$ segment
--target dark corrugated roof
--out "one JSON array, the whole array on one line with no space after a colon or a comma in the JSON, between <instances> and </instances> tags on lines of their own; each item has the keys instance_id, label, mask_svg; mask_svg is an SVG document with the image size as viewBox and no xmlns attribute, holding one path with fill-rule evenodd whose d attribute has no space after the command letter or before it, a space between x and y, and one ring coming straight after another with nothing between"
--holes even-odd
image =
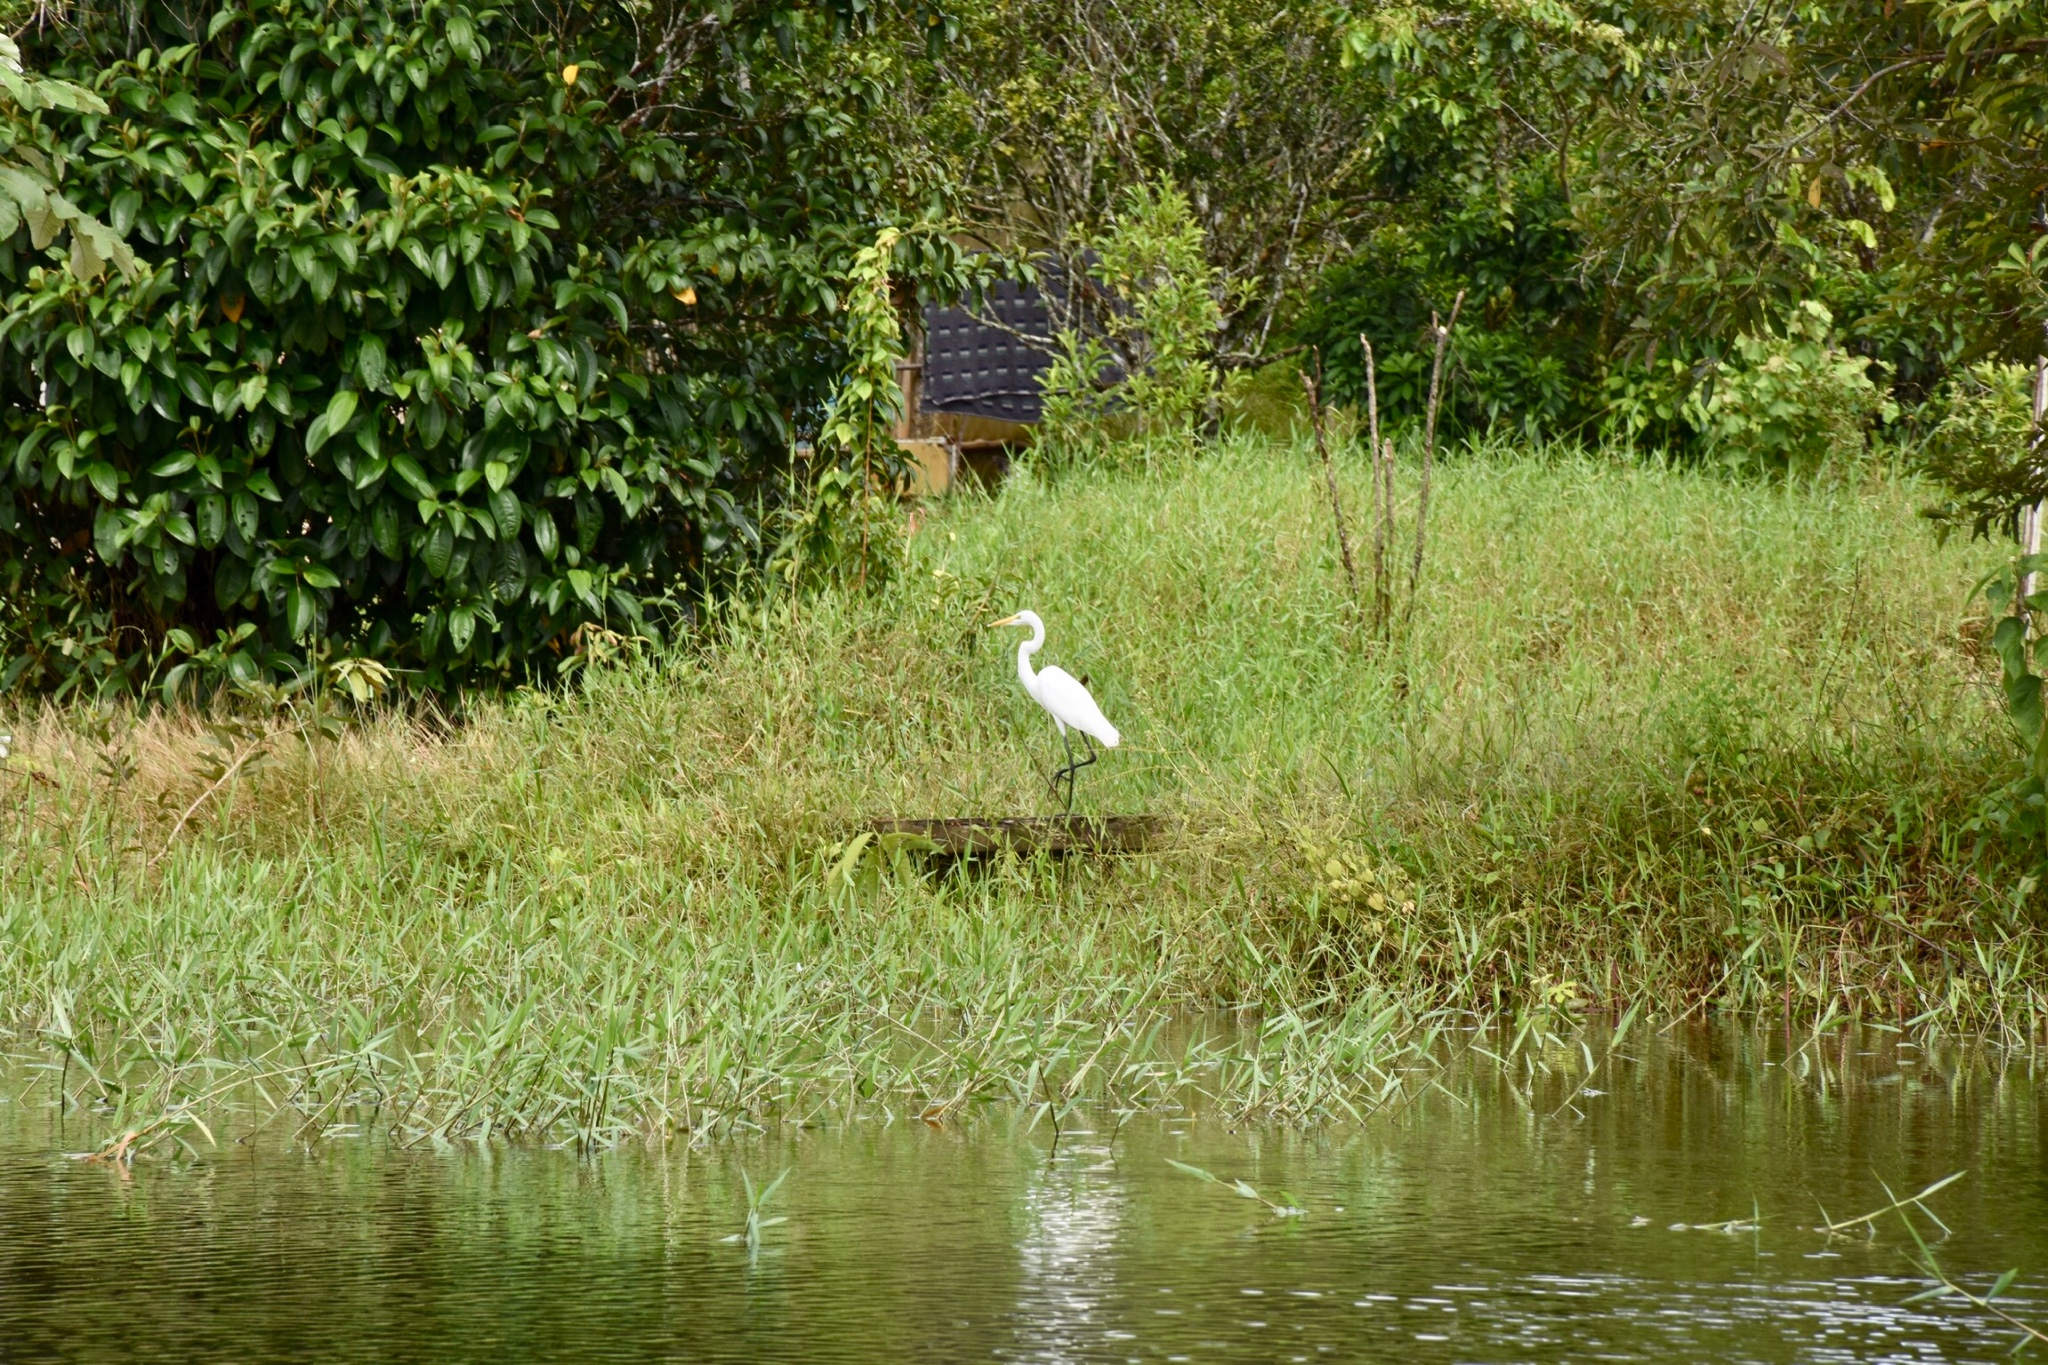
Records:
<instances>
[{"instance_id":1,"label":"dark corrugated roof","mask_svg":"<svg viewBox=\"0 0 2048 1365\"><path fill-rule=\"evenodd\" d=\"M927 410L975 415L1033 424L1040 419L1040 377L1050 357L1003 328L989 324L964 307L927 307L922 406ZM1047 338L1053 330L1044 300L1036 288L1004 280L991 290L980 313L1024 334Z\"/></svg>"}]
</instances>

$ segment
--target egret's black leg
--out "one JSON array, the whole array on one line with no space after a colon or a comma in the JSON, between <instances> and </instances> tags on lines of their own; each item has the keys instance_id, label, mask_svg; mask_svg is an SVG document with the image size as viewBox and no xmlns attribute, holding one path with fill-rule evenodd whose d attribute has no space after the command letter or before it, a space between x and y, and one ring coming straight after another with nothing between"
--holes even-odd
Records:
<instances>
[{"instance_id":1,"label":"egret's black leg","mask_svg":"<svg viewBox=\"0 0 2048 1365\"><path fill-rule=\"evenodd\" d=\"M1074 792L1074 777L1077 766L1073 754L1070 735L1066 729L1062 727L1061 736L1068 763L1061 773L1066 778L1066 789L1064 807L1067 814L1071 815ZM1056 782L1055 789L1056 794L1058 789Z\"/></svg>"},{"instance_id":2,"label":"egret's black leg","mask_svg":"<svg viewBox=\"0 0 2048 1365\"><path fill-rule=\"evenodd\" d=\"M1064 804L1066 813L1071 815L1075 789L1076 778L1079 768L1091 765L1097 761L1098 755L1087 735L1083 732L1083 744L1088 757L1077 760L1072 750L1070 733L1062 727L1061 736L1067 761L1066 765L1055 772L1051 783L1055 795L1059 795L1061 778L1065 780Z\"/></svg>"}]
</instances>

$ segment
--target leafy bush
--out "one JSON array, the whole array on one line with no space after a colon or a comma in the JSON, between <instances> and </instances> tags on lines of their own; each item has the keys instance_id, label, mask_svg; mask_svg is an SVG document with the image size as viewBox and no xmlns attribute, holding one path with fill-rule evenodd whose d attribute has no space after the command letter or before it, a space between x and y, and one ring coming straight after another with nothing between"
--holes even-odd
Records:
<instances>
[{"instance_id":1,"label":"leafy bush","mask_svg":"<svg viewBox=\"0 0 2048 1365\"><path fill-rule=\"evenodd\" d=\"M2031 403L2032 372L2029 367L1984 361L1953 376L1933 405L1940 411L1923 450L1923 469L1949 491L1949 500L1929 513L1945 532L1967 523L1975 535L1987 534L1994 526L2009 530L2017 509L2048 497L2048 478L2032 448L2034 436Z\"/></svg>"},{"instance_id":2,"label":"leafy bush","mask_svg":"<svg viewBox=\"0 0 2048 1365\"><path fill-rule=\"evenodd\" d=\"M1791 473L1809 472L1827 463L1862 454L1872 422L1896 418L1898 408L1871 376L1872 361L1842 350L1833 342L1833 316L1825 306L1809 299L1792 312L1784 333L1743 334L1735 342L1741 363L1722 368L1709 395L1698 401L1697 420L1714 451L1729 463Z\"/></svg>"},{"instance_id":3,"label":"leafy bush","mask_svg":"<svg viewBox=\"0 0 2048 1365\"><path fill-rule=\"evenodd\" d=\"M1439 419L1446 433L1461 436L1503 427L1553 437L1587 428L1600 418L1602 359L1586 335L1585 292L1574 280L1573 239L1553 224L1562 207L1536 186L1525 222L1506 216L1490 201L1449 207L1433 222L1423 214L1376 232L1355 257L1330 270L1293 324L1292 340L1316 348L1323 360L1326 388L1334 399L1363 406L1366 394L1362 334L1374 344L1380 412L1396 425L1422 422L1434 342L1426 335L1431 313L1446 312L1461 289L1469 296L1452 356L1453 380Z\"/></svg>"},{"instance_id":4,"label":"leafy bush","mask_svg":"<svg viewBox=\"0 0 2048 1365\"><path fill-rule=\"evenodd\" d=\"M1157 185L1140 184L1127 192L1124 209L1107 232L1089 242L1091 278L1104 294L1103 306L1092 310L1095 335L1062 330L1055 359L1042 378L1047 439L1057 445L1113 411L1125 412L1145 436L1189 436L1198 421L1209 416L1220 391L1214 352L1223 320L1220 274L1205 258L1203 234L1184 195L1163 177Z\"/></svg>"},{"instance_id":5,"label":"leafy bush","mask_svg":"<svg viewBox=\"0 0 2048 1365\"><path fill-rule=\"evenodd\" d=\"M2033 371L2022 365L1982 362L1952 376L1930 406L1941 412L1923 447L1923 470L1946 487L1947 499L1926 511L1944 538L1961 526L1982 537L2018 530L2020 510L2048 498L2048 471L2043 470L2032 410ZM2048 662L2048 642L2038 629L2042 613L2048 610L2048 555L2016 553L1981 586L1995 616L1990 642L2000 662L2002 687L2025 762L2011 781L1985 794L1979 822L2034 849L2037 860L2048 860L2048 725L2044 725L2042 665ZM2019 590L2024 577L2033 579L2024 598Z\"/></svg>"},{"instance_id":6,"label":"leafy bush","mask_svg":"<svg viewBox=\"0 0 2048 1365\"><path fill-rule=\"evenodd\" d=\"M908 229L892 248L897 281L929 291L957 286L961 255L920 220L933 189L897 159L875 117L914 49L870 25L899 11L658 0L648 6L279 0L259 8L212 0L185 9L95 0L37 35L29 59L51 75L89 86L110 111L9 108L7 135L63 168L66 199L132 241L134 277L90 279L24 226L0 244L0 558L0 654L10 686L132 686L167 656L201 640L263 671L290 667L313 640L410 668L429 685L547 668L585 622L651 635L661 607L759 552L759 518L815 481L789 475L791 443L814 427L851 366L841 307L856 257L892 219ZM920 11L915 54L945 25Z\"/></svg>"}]
</instances>

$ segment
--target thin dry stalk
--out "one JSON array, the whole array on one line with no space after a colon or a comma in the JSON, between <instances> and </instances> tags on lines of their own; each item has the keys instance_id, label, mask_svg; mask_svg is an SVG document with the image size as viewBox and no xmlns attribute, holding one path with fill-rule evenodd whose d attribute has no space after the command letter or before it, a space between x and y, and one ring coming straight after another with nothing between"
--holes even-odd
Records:
<instances>
[{"instance_id":1,"label":"thin dry stalk","mask_svg":"<svg viewBox=\"0 0 2048 1365\"><path fill-rule=\"evenodd\" d=\"M1377 404L1376 379L1376 357L1368 337L1361 332L1360 340L1365 360L1368 392L1369 448L1373 495L1373 620L1375 631L1384 635L1392 615L1392 592L1387 570L1386 553L1393 534L1393 449L1391 441L1382 442Z\"/></svg>"},{"instance_id":2,"label":"thin dry stalk","mask_svg":"<svg viewBox=\"0 0 2048 1365\"><path fill-rule=\"evenodd\" d=\"M1315 373L1304 370L1301 376L1309 403L1314 442L1324 470L1341 557L1354 606L1362 612L1363 604L1360 595L1357 571L1342 508L1340 491L1326 439L1319 385L1320 359L1318 354L1315 361Z\"/></svg>"},{"instance_id":3,"label":"thin dry stalk","mask_svg":"<svg viewBox=\"0 0 2048 1365\"><path fill-rule=\"evenodd\" d=\"M226 784L251 760L267 749L267 740L253 740L248 742L222 773L185 808L172 828L163 846L152 863L160 861L170 852L182 830L195 812L212 796Z\"/></svg>"},{"instance_id":4,"label":"thin dry stalk","mask_svg":"<svg viewBox=\"0 0 2048 1365\"><path fill-rule=\"evenodd\" d=\"M1432 331L1434 339L1434 356L1426 417L1425 440L1416 517L1416 542L1411 568L1409 595L1404 614L1404 627L1412 620L1426 545L1426 533L1436 432L1441 396L1442 371L1448 341L1458 319L1465 293L1462 289L1456 297L1448 324L1440 323L1437 315L1432 313Z\"/></svg>"}]
</instances>

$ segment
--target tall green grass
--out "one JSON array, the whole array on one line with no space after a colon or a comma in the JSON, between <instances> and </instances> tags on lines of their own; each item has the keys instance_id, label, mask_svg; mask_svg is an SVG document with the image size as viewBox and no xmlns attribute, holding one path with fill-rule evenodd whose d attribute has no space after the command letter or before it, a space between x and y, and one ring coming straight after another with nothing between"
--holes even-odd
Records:
<instances>
[{"instance_id":1,"label":"tall green grass","mask_svg":"<svg viewBox=\"0 0 2048 1365\"><path fill-rule=\"evenodd\" d=\"M447 1137L505 1130L591 1140L874 1106L932 1114L996 1097L1058 1112L1079 1098L1206 1103L1288 1117L1362 1113L1401 1091L1404 1065L1449 1021L1539 1011L1736 1009L2037 1035L2048 1012L2048 953L2020 854L1979 832L1978 801L2016 761L1966 592L1991 551L1937 543L1915 516L1925 491L1888 476L1784 487L1589 455L1476 450L1442 468L1414 631L1386 648L1356 632L1314 467L1294 445L1247 440L1143 469L1071 472L925 508L891 586L718 611L691 645L587 674L576 689L474 702L459 722L391 711L324 740L304 716L273 719L263 755L203 797L224 766L203 716L22 712L0 794L0 1019L114 1130L161 1134L235 1098L323 1123L366 1105L407 1132ZM981 626L1025 606L1048 619L1047 661L1086 676L1126 743L1081 775L1079 810L1170 815L1175 833L1148 855L1062 865L1026 859L943 873L903 865L836 880L837 850L867 817L1050 813L1054 735L1015 684L1012 633Z\"/></svg>"}]
</instances>

